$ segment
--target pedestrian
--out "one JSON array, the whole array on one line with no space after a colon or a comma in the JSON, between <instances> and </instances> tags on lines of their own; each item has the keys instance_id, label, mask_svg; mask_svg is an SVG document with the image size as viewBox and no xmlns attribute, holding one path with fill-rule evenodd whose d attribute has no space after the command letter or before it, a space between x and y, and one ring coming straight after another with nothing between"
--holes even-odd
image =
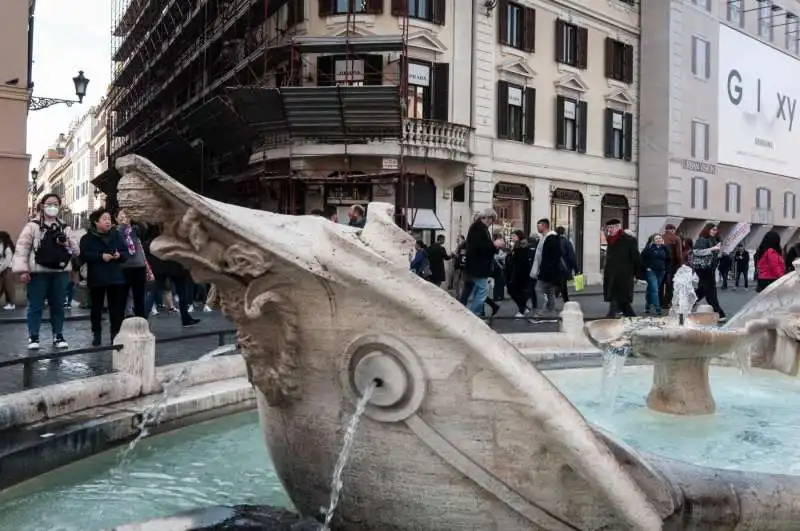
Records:
<instances>
[{"instance_id":1,"label":"pedestrian","mask_svg":"<svg viewBox=\"0 0 800 531\"><path fill-rule=\"evenodd\" d=\"M671 307L672 303L674 288L673 280L676 272L684 263L683 258L683 243L680 237L676 233L676 227L672 224L666 224L662 237L669 256L669 265L664 277L659 293L659 298L662 310L667 310Z\"/></svg>"},{"instance_id":2,"label":"pedestrian","mask_svg":"<svg viewBox=\"0 0 800 531\"><path fill-rule=\"evenodd\" d=\"M145 308L147 282L152 280L152 272L149 270L141 240L141 228L132 223L125 210L121 209L117 214L118 230L126 246L125 251L127 258L121 265L124 278L124 298L127 304L128 295L132 298L133 315L139 317L146 318L147 314Z\"/></svg>"},{"instance_id":3,"label":"pedestrian","mask_svg":"<svg viewBox=\"0 0 800 531\"><path fill-rule=\"evenodd\" d=\"M718 300L715 274L721 249L721 244L718 238L718 227L712 223L708 223L701 231L693 247L691 263L698 278L698 285L695 291L698 302L704 298L719 316L720 321L724 321L726 316Z\"/></svg>"},{"instance_id":4,"label":"pedestrian","mask_svg":"<svg viewBox=\"0 0 800 531\"><path fill-rule=\"evenodd\" d=\"M420 240L415 241L415 252L410 264L410 268L412 272L429 281L431 277L431 273L428 256L426 252L426 245Z\"/></svg>"},{"instance_id":5,"label":"pedestrian","mask_svg":"<svg viewBox=\"0 0 800 531\"><path fill-rule=\"evenodd\" d=\"M756 288L757 292L761 292L785 273L785 266L784 259L781 252L780 237L778 233L774 231L768 231L763 238L754 256L754 260L756 265L757 287Z\"/></svg>"},{"instance_id":6,"label":"pedestrian","mask_svg":"<svg viewBox=\"0 0 800 531\"><path fill-rule=\"evenodd\" d=\"M748 291L748 276L750 257L749 253L741 243L737 245L733 255L734 275L735 280L734 283L734 290L738 289L740 276L744 278L744 289Z\"/></svg>"},{"instance_id":7,"label":"pedestrian","mask_svg":"<svg viewBox=\"0 0 800 531\"><path fill-rule=\"evenodd\" d=\"M92 333L92 346L99 346L102 341L102 316L103 308L107 303L110 328L110 340L113 342L121 327L125 312L126 298L126 287L122 264L129 259L128 249L120 232L114 229L111 213L103 208L91 213L89 217L90 229L80 240L80 260L88 266L88 286L90 298L90 317Z\"/></svg>"},{"instance_id":8,"label":"pedestrian","mask_svg":"<svg viewBox=\"0 0 800 531\"><path fill-rule=\"evenodd\" d=\"M493 209L489 208L482 211L469 228L466 240L466 267L467 283L471 283L472 287L471 292L466 297L462 296L462 301L471 297L468 307L475 315L483 315L484 304L489 304L492 309L492 318L500 308L488 295L488 279L491 275L496 251L498 247L498 241L493 241L488 227L493 224L498 215Z\"/></svg>"},{"instance_id":9,"label":"pedestrian","mask_svg":"<svg viewBox=\"0 0 800 531\"><path fill-rule=\"evenodd\" d=\"M452 259L452 255L448 254L444 246L445 242L445 235L438 235L435 242L428 246L426 253L428 258L431 275L430 281L440 288L446 279L445 266L445 261Z\"/></svg>"},{"instance_id":10,"label":"pedestrian","mask_svg":"<svg viewBox=\"0 0 800 531\"><path fill-rule=\"evenodd\" d=\"M641 266L641 258L636 238L632 236L623 230L621 221L617 219L612 219L606 222L607 242L606 261L603 273L603 286L604 300L609 303L607 318L616 318L620 312L626 317L636 317L631 304L633 300L634 283Z\"/></svg>"},{"instance_id":11,"label":"pedestrian","mask_svg":"<svg viewBox=\"0 0 800 531\"><path fill-rule=\"evenodd\" d=\"M794 261L800 258L800 242L791 245L787 245L784 253L785 257L785 272L790 272L795 270L794 265Z\"/></svg>"},{"instance_id":12,"label":"pedestrian","mask_svg":"<svg viewBox=\"0 0 800 531\"><path fill-rule=\"evenodd\" d=\"M670 267L670 256L662 235L657 233L651 236L641 253L642 265L645 271L645 279L647 283L647 289L645 299L645 313L649 314L662 315L662 307L660 301L660 288L663 284L663 280Z\"/></svg>"},{"instance_id":13,"label":"pedestrian","mask_svg":"<svg viewBox=\"0 0 800 531\"><path fill-rule=\"evenodd\" d=\"M151 249L152 242L160 233L160 228L156 226L151 226L147 236L142 242L146 258L151 266L155 277L153 289L148 295L145 305L145 311L148 312L152 309L158 294L164 292L168 281L172 285L173 305L177 301L183 328L197 325L201 321L192 317L188 310L188 305L192 298L190 291L192 285L188 271L179 263L171 260L163 260L152 254ZM175 297L179 300L174 301Z\"/></svg>"},{"instance_id":14,"label":"pedestrian","mask_svg":"<svg viewBox=\"0 0 800 531\"><path fill-rule=\"evenodd\" d=\"M453 254L453 276L451 289L454 289L456 297L460 300L464 291L464 284L466 277L465 269L466 267L466 240L464 235L459 235L457 239L457 246ZM462 304L466 305L466 301Z\"/></svg>"},{"instance_id":15,"label":"pedestrian","mask_svg":"<svg viewBox=\"0 0 800 531\"><path fill-rule=\"evenodd\" d=\"M353 205L350 209L348 215L349 218L348 225L352 227L363 228L365 227L366 220L365 215L365 209L360 205Z\"/></svg>"},{"instance_id":16,"label":"pedestrian","mask_svg":"<svg viewBox=\"0 0 800 531\"><path fill-rule=\"evenodd\" d=\"M63 338L64 305L72 258L78 254L78 246L73 242L71 228L58 218L61 211L61 199L56 193L45 194L37 206L37 215L26 224L18 238L12 262L12 271L18 275L21 282L27 284L27 325L29 337L28 350L40 349L39 334L46 299L49 306L50 320L53 336L53 345L57 348L68 348L68 344Z\"/></svg>"},{"instance_id":17,"label":"pedestrian","mask_svg":"<svg viewBox=\"0 0 800 531\"><path fill-rule=\"evenodd\" d=\"M536 289L544 298L546 311L542 312L536 309L536 316L552 315L555 311L555 291L560 286L566 274L563 260L561 239L556 232L550 230L550 221L546 218L542 218L537 223L537 230L541 237L535 253L533 263L529 277L536 280Z\"/></svg>"},{"instance_id":18,"label":"pedestrian","mask_svg":"<svg viewBox=\"0 0 800 531\"><path fill-rule=\"evenodd\" d=\"M728 279L732 266L733 261L731 255L723 252L720 256L719 261L718 268L719 274L721 278L721 290L727 290L728 286Z\"/></svg>"},{"instance_id":19,"label":"pedestrian","mask_svg":"<svg viewBox=\"0 0 800 531\"><path fill-rule=\"evenodd\" d=\"M505 241L502 234L496 233L493 237L493 241L503 241L503 246L497 248L494 258L492 273L491 277L493 281L492 292L492 299L496 302L502 302L505 298L506 287L505 276L507 253L505 249Z\"/></svg>"},{"instance_id":20,"label":"pedestrian","mask_svg":"<svg viewBox=\"0 0 800 531\"><path fill-rule=\"evenodd\" d=\"M517 306L517 311L515 318L523 318L528 312L527 304L530 297L531 280L529 275L533 264L534 254L525 235L522 230L515 230L511 235L512 248L507 258L505 276L509 295Z\"/></svg>"},{"instance_id":21,"label":"pedestrian","mask_svg":"<svg viewBox=\"0 0 800 531\"><path fill-rule=\"evenodd\" d=\"M561 241L562 255L563 265L566 272L559 287L560 294L564 303L569 302L568 282L573 280L579 272L575 250L573 245L566 234L566 230L563 226L559 226L555 229Z\"/></svg>"},{"instance_id":22,"label":"pedestrian","mask_svg":"<svg viewBox=\"0 0 800 531\"><path fill-rule=\"evenodd\" d=\"M5 300L5 304L3 310L9 311L15 309L13 290L13 277L11 269L12 262L15 249L14 244L8 232L0 231L0 295L4 296Z\"/></svg>"}]
</instances>

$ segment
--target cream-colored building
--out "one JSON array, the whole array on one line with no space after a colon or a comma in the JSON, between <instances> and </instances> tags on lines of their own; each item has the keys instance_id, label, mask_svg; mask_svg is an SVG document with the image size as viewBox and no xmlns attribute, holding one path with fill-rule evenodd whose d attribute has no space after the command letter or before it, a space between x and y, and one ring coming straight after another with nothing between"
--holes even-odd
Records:
<instances>
[{"instance_id":1,"label":"cream-colored building","mask_svg":"<svg viewBox=\"0 0 800 531\"><path fill-rule=\"evenodd\" d=\"M27 219L26 206L28 202L30 156L26 152L26 140L30 69L30 65L28 33L29 21L33 13L34 0L17 0L2 2L0 21L0 110L0 203L0 230L5 230L16 237Z\"/></svg>"},{"instance_id":2,"label":"cream-colored building","mask_svg":"<svg viewBox=\"0 0 800 531\"><path fill-rule=\"evenodd\" d=\"M410 4L407 34L400 2L365 2L358 14L337 14L337 8L346 9L346 2L329 4L310 0L304 17L290 14L291 3L275 16L270 31L278 31L290 17L302 21L292 28L293 36L353 36L363 51L307 54L300 64L303 86L362 85L399 85L406 95L403 141L379 140L337 143L270 137L250 158L254 169L289 158L291 173L305 185L300 190L305 212L333 204L343 213L350 204L379 200L400 204L398 196L414 197L402 203L424 223L410 223L427 239L426 229L440 223L450 242L467 231L473 212L492 205L501 216L495 230L507 233L520 228L530 235L540 218L550 218L554 228L563 225L576 248L580 266L591 283L600 279L604 241L600 231L607 219L618 218L635 231L637 207L637 108L639 8L621 0L596 2L527 0L522 2L449 0ZM402 79L402 48L379 51L397 37L406 41L407 79ZM302 114L304 102L285 102L288 116ZM397 165L403 164L412 188L397 182ZM252 205L279 211L278 199ZM344 175L343 183L330 182ZM351 182L363 175L363 183Z\"/></svg>"}]
</instances>

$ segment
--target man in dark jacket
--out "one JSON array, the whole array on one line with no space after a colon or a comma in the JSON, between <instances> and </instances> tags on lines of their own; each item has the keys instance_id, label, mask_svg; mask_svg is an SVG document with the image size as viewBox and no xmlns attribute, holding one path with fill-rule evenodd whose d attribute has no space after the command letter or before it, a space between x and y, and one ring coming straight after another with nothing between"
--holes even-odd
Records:
<instances>
[{"instance_id":1,"label":"man in dark jacket","mask_svg":"<svg viewBox=\"0 0 800 531\"><path fill-rule=\"evenodd\" d=\"M488 279L491 275L497 246L492 240L489 230L497 215L493 209L487 209L481 212L469 228L466 241L466 264L465 271L473 286L471 295L473 300L467 305L474 314L481 315L488 292Z\"/></svg>"},{"instance_id":2,"label":"man in dark jacket","mask_svg":"<svg viewBox=\"0 0 800 531\"><path fill-rule=\"evenodd\" d=\"M445 261L451 259L452 255L448 254L444 247L445 239L445 235L439 235L434 243L429 246L426 251L428 258L429 266L431 274L430 281L434 284L441 287L441 285L445 280Z\"/></svg>"},{"instance_id":3,"label":"man in dark jacket","mask_svg":"<svg viewBox=\"0 0 800 531\"><path fill-rule=\"evenodd\" d=\"M750 258L749 253L741 243L736 246L733 257L734 273L735 282L734 283L734 291L739 287L739 281L741 275L744 279L744 289L748 290L748 274Z\"/></svg>"},{"instance_id":4,"label":"man in dark jacket","mask_svg":"<svg viewBox=\"0 0 800 531\"><path fill-rule=\"evenodd\" d=\"M541 235L541 239L534 255L534 260L530 274L531 278L536 280L537 290L544 296L547 313L552 314L555 310L555 291L561 284L566 272L564 268L561 239L556 232L550 230L550 221L544 217L537 222L537 231Z\"/></svg>"},{"instance_id":5,"label":"man in dark jacket","mask_svg":"<svg viewBox=\"0 0 800 531\"><path fill-rule=\"evenodd\" d=\"M622 312L625 317L636 317L632 307L634 284L637 273L641 266L641 259L636 239L624 231L620 220L613 219L606 222L607 238L606 262L603 274L603 284L604 300L609 303L607 318L616 318L618 313Z\"/></svg>"}]
</instances>

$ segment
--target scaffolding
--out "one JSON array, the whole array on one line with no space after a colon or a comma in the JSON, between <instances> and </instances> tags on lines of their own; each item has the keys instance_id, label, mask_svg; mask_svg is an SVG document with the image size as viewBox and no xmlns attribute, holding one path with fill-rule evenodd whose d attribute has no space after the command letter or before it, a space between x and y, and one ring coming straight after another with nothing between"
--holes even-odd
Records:
<instances>
[{"instance_id":1,"label":"scaffolding","mask_svg":"<svg viewBox=\"0 0 800 531\"><path fill-rule=\"evenodd\" d=\"M143 154L190 186L205 193L206 176L263 182L283 179L285 183L279 199L279 210L296 214L298 182L311 180L295 171L295 141L343 144L346 168L337 165L338 181L362 182L368 177L354 173L350 147L374 140L396 139L399 145L398 167L392 178L398 183L397 194L405 209L399 217L406 228L413 224L414 181L408 178L406 140L403 131L408 95L408 47L409 15L407 1L402 12L391 12L402 20L400 35L367 36L358 31L361 17L352 0L348 5L343 33L333 36L300 36L295 28L306 19L303 0L111 0L112 87L107 129L110 167L118 156L133 152ZM365 60L363 78L381 76L375 86L356 86L353 69L346 66L343 78L337 79L335 67L328 73L333 79L323 79L318 66L316 87L306 86L313 78L309 57L343 56L347 66L364 54L397 54L398 84L383 85L383 62L377 75ZM264 145L276 135L284 138L288 154L283 161L265 160L259 169L249 166L252 146ZM264 187L244 185L247 193L262 192ZM366 6L378 4L359 0ZM190 181L199 174L199 182ZM286 6L280 17L275 15Z\"/></svg>"}]
</instances>

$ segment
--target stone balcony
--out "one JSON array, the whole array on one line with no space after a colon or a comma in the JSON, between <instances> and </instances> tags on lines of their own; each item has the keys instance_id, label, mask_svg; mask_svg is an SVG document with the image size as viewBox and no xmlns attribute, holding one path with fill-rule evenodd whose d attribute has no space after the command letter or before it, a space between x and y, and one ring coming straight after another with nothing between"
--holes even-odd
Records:
<instances>
[{"instance_id":1,"label":"stone balcony","mask_svg":"<svg viewBox=\"0 0 800 531\"><path fill-rule=\"evenodd\" d=\"M402 150L404 156L443 160L465 163L469 162L473 148L472 127L443 121L419 119L405 119L403 126L403 135ZM401 143L396 140L369 140L359 143L349 143L345 149L344 143L328 141L322 138L293 138L287 133L279 133L266 136L262 144L262 150L256 150L251 160L276 159L292 157L341 155L345 154L367 156L398 157L401 153Z\"/></svg>"}]
</instances>

